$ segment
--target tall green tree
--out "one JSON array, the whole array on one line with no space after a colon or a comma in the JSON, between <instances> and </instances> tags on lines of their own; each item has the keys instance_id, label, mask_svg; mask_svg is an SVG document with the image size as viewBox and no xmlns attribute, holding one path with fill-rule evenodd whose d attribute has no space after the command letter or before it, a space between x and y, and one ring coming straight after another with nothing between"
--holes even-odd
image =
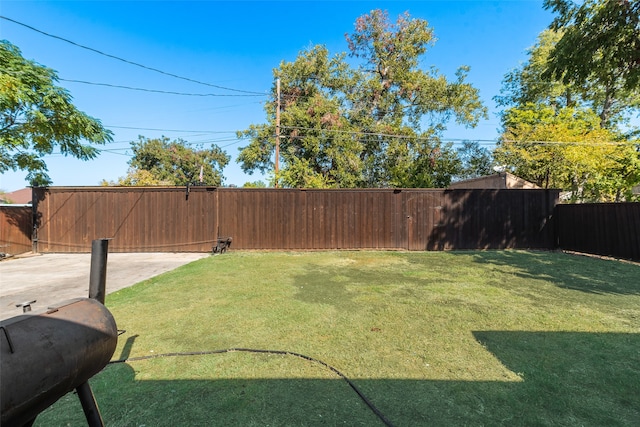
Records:
<instances>
[{"instance_id":1,"label":"tall green tree","mask_svg":"<svg viewBox=\"0 0 640 427\"><path fill-rule=\"evenodd\" d=\"M52 183L43 157L57 150L64 155L70 155L82 160L94 159L100 153L96 145L112 141L112 133L103 127L99 120L93 118L78 110L72 103L72 98L69 92L55 84L58 80L56 72L33 61L25 59L18 48L6 40L0 40L0 172L23 170L28 171L26 179L31 185L48 185Z\"/></svg>"},{"instance_id":2,"label":"tall green tree","mask_svg":"<svg viewBox=\"0 0 640 427\"><path fill-rule=\"evenodd\" d=\"M129 163L130 167L127 176L120 178L114 185L137 186L160 185L183 185L201 183L205 185L220 186L224 179L222 170L229 162L229 156L217 146L206 149L199 147L193 148L189 146L187 142L179 139L173 141L166 137L150 139L140 136L138 141L131 143L133 156ZM199 179L202 173L202 180Z\"/></svg>"},{"instance_id":3,"label":"tall green tree","mask_svg":"<svg viewBox=\"0 0 640 427\"><path fill-rule=\"evenodd\" d=\"M494 99L504 108L502 115L503 132L495 157L514 172L543 186L550 186L567 190L576 201L631 200L631 187L640 183L640 143L635 135L638 131L630 120L639 113L640 90L633 81L633 71L624 64L631 61L622 54L619 62L609 60L608 44L612 39L621 44L611 51L628 52L640 35L632 18L616 26L625 5L610 5L617 2L587 0L579 6L567 1L547 1L545 5L560 14L549 28L541 33L536 43L529 51L529 60L505 76L501 94ZM597 28L610 35L603 39ZM635 33L635 39L626 37L630 33ZM629 11L637 11L637 7L633 4Z\"/></svg>"},{"instance_id":4,"label":"tall green tree","mask_svg":"<svg viewBox=\"0 0 640 427\"><path fill-rule=\"evenodd\" d=\"M617 103L637 108L640 104L640 2L628 0L587 0L577 3L570 0L545 0L544 7L558 14L549 28L559 32L561 36L550 53L544 75L546 79L558 79L568 84L573 84L587 89L596 86L601 88L600 93L592 93L591 98L600 116L602 128L610 128L615 124Z\"/></svg>"},{"instance_id":5,"label":"tall green tree","mask_svg":"<svg viewBox=\"0 0 640 427\"><path fill-rule=\"evenodd\" d=\"M562 32L548 29L539 34L536 44L528 50L529 58L523 65L507 73L503 79L500 95L494 98L498 105L506 108L533 103L551 106L557 109L568 107L590 108L599 115L601 127L613 130L623 130L633 116L637 115L640 104L640 89L632 90L624 90L620 81L613 83L600 79L590 79L584 80L567 78L573 71L567 70L559 74L549 72L553 66L553 55L558 45L564 38Z\"/></svg>"},{"instance_id":6,"label":"tall green tree","mask_svg":"<svg viewBox=\"0 0 640 427\"><path fill-rule=\"evenodd\" d=\"M573 83L565 83L560 79L542 77L548 68L549 55L562 35L558 32L547 29L540 33L534 45L527 50L528 60L518 67L508 72L503 79L500 94L494 98L498 106L506 108L525 105L531 103L549 106L557 110L566 107L573 107L584 103L582 90Z\"/></svg>"},{"instance_id":7,"label":"tall green tree","mask_svg":"<svg viewBox=\"0 0 640 427\"><path fill-rule=\"evenodd\" d=\"M280 129L282 135L280 148L282 168L275 180L281 185L292 187L421 187L447 186L459 166L457 156L450 144L442 144L440 137L450 119L467 126L474 126L487 114L476 89L466 81L468 69L461 66L454 81L449 81L434 68L425 71L419 67L425 53L434 40L432 30L424 20L412 18L405 13L392 23L386 12L375 10L356 21L354 33L347 36L350 60L345 52L331 57L325 46L316 46L300 53L294 62L282 62L273 74L281 80ZM276 103L266 105L267 123L253 125L238 135L252 140L248 147L242 147L238 160L246 172L272 170L276 127Z\"/></svg>"},{"instance_id":8,"label":"tall green tree","mask_svg":"<svg viewBox=\"0 0 640 427\"><path fill-rule=\"evenodd\" d=\"M462 146L457 149L460 165L459 172L455 175L456 180L472 179L493 174L493 157L491 151L485 147L481 147L477 141L463 141Z\"/></svg>"},{"instance_id":9,"label":"tall green tree","mask_svg":"<svg viewBox=\"0 0 640 427\"><path fill-rule=\"evenodd\" d=\"M330 59L328 50L321 46L316 46L301 53L293 63L282 62L274 74L281 79L281 131L280 150L282 166L277 180L282 186L318 188L339 186L346 187L357 186L362 162L358 156L361 143L358 137L354 137L351 125L343 114L343 101L339 95L348 71L342 54ZM275 119L277 103L266 103L268 123L252 125L238 135L250 138L251 144L241 150L238 159L245 173L259 170L263 173L271 172L274 168L275 130ZM276 87L272 90L276 98Z\"/></svg>"}]
</instances>

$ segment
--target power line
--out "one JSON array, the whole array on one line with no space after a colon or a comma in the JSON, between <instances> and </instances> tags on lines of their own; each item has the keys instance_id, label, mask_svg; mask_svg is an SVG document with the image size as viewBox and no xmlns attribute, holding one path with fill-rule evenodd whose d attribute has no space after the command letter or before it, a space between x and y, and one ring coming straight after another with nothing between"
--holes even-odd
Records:
<instances>
[{"instance_id":1,"label":"power line","mask_svg":"<svg viewBox=\"0 0 640 427\"><path fill-rule=\"evenodd\" d=\"M326 134L337 134L350 135L358 138L358 141L363 142L375 141L374 139L365 137L377 137L403 139L411 139L417 141L432 140L447 143L477 142L481 145L495 145L500 142L513 143L543 145L567 145L606 146L611 145L616 146L633 145L637 145L639 142L629 141L526 141L504 140L500 141L495 139L459 138L423 137L417 136L369 132L330 129L317 129L308 127L286 126L281 126L281 129L291 130L312 131L319 131ZM109 128L171 132L191 133L200 134L191 136L202 136L210 134L234 134L238 131L183 130L169 129L146 128L119 126L105 126ZM227 138L221 139L209 139L201 141L192 142L189 144L204 143L216 143L233 141L233 139ZM302 133L297 135L284 134L280 137L289 139L298 138L317 137L317 135L311 135ZM240 142L252 139L251 137L241 137L236 141L220 147L222 148L240 143ZM275 138L275 134L269 136Z\"/></svg>"},{"instance_id":2,"label":"power line","mask_svg":"<svg viewBox=\"0 0 640 427\"><path fill-rule=\"evenodd\" d=\"M458 142L473 141L481 143L496 144L497 140L466 138L454 139L456 138L439 138L423 137L407 135L389 134L372 132L352 131L332 129L319 129L307 127L289 126L281 126L281 129L294 130L317 131L321 131L325 133L334 133L338 134L382 137L421 140L428 140L437 139L444 142ZM123 126L105 125L106 128L120 129L141 130L167 132L195 133L204 135L211 134L234 134L238 132L234 130L221 131L199 130L169 129ZM308 137L309 135L299 134L301 135L281 135L282 137L291 138L299 138ZM241 137L240 140L250 139L250 137ZM225 142L223 139L219 142ZM270 135L274 137L276 135Z\"/></svg>"},{"instance_id":3,"label":"power line","mask_svg":"<svg viewBox=\"0 0 640 427\"><path fill-rule=\"evenodd\" d=\"M402 139L425 140L433 140L437 139L442 141L453 142L475 141L480 142L496 143L498 140L475 139L471 138L457 139L446 139L434 137L422 137L415 135L410 135L392 134L373 132L367 132L351 130L321 129L307 127L287 126L281 126L281 129L293 130L318 131L329 133L336 133L348 135L357 135L382 137ZM288 137L294 137L291 135L284 135ZM303 137L300 135L295 135L295 137Z\"/></svg>"},{"instance_id":4,"label":"power line","mask_svg":"<svg viewBox=\"0 0 640 427\"><path fill-rule=\"evenodd\" d=\"M127 153L133 149L129 148L101 149L96 147L99 153L112 154L131 158L135 155ZM225 145L218 146L219 150L220 149L226 148L231 146L236 145L242 142L242 139ZM62 155L62 153L53 153L50 155ZM191 143L185 145L195 145Z\"/></svg>"},{"instance_id":5,"label":"power line","mask_svg":"<svg viewBox=\"0 0 640 427\"><path fill-rule=\"evenodd\" d=\"M121 153L116 151L118 150L110 149L103 149L98 151L101 153L105 153L123 156L128 157L133 157L132 155L125 153L127 152Z\"/></svg>"},{"instance_id":6,"label":"power line","mask_svg":"<svg viewBox=\"0 0 640 427\"><path fill-rule=\"evenodd\" d=\"M390 134L384 133L355 131L351 130L325 129L320 129L307 127L289 126L281 126L281 129L295 130L316 131L327 133L333 133L381 137L402 139L425 140L437 140L445 142L460 142L471 141L496 144L501 141L497 139L454 138L424 137L413 135ZM528 140L519 141L515 140L502 140L501 142L515 143L546 144L585 145L638 145L640 141L550 141ZM283 135L287 137L303 137L306 135Z\"/></svg>"},{"instance_id":7,"label":"power line","mask_svg":"<svg viewBox=\"0 0 640 427\"><path fill-rule=\"evenodd\" d=\"M175 78L215 88L224 90L257 95L266 95L263 93L243 90L231 88L204 82L167 72L132 61L113 55L101 51L72 41L46 32L26 24L4 16L0 14L0 18L32 30L48 37L54 38L98 54L110 58L151 71Z\"/></svg>"},{"instance_id":8,"label":"power line","mask_svg":"<svg viewBox=\"0 0 640 427\"><path fill-rule=\"evenodd\" d=\"M105 127L110 128L118 129L141 130L157 131L168 132L173 132L194 133L211 134L228 133L232 133L234 134L238 131L233 130L225 131L198 130L185 130L167 129L151 128L137 127L121 126L109 125L105 125Z\"/></svg>"},{"instance_id":9,"label":"power line","mask_svg":"<svg viewBox=\"0 0 640 427\"><path fill-rule=\"evenodd\" d=\"M62 81L89 85L123 89L130 90L163 94L198 97L248 97L269 96L266 94L215 94L209 93L203 94L178 92L152 89L141 88L105 83L90 82L81 80L65 79L60 78L57 80Z\"/></svg>"},{"instance_id":10,"label":"power line","mask_svg":"<svg viewBox=\"0 0 640 427\"><path fill-rule=\"evenodd\" d=\"M570 145L593 146L615 146L636 145L640 144L640 142L636 141L535 141L525 140L521 141L515 140L505 140L501 141L514 144L523 144L546 145Z\"/></svg>"},{"instance_id":11,"label":"power line","mask_svg":"<svg viewBox=\"0 0 640 427\"><path fill-rule=\"evenodd\" d=\"M200 108L192 110L185 110L186 113L200 112L205 111L221 111L228 110L233 108L256 104L262 104L265 102L263 101L251 101L253 102L248 102L239 104L227 105L212 107Z\"/></svg>"}]
</instances>

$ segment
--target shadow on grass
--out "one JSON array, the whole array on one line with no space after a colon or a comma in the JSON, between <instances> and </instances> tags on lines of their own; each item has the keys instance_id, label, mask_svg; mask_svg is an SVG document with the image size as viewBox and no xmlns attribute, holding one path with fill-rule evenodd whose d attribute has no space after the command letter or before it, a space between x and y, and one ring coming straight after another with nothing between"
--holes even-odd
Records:
<instances>
[{"instance_id":1,"label":"shadow on grass","mask_svg":"<svg viewBox=\"0 0 640 427\"><path fill-rule=\"evenodd\" d=\"M616 261L598 259L555 252L537 251L490 251L472 251L448 252L448 254L472 257L474 262L487 267L495 266L499 268L504 267L504 279L513 275L526 280L543 280L560 288L574 290L591 294L610 295L640 295L640 266ZM387 285L395 285L400 281L405 284L415 285L417 290L425 288L430 282L418 276L411 276L400 268L387 270L380 268L344 268L340 266L310 266L305 273L297 276L294 281L298 287L296 298L307 303L332 305L339 309L350 310L358 307L356 298L359 294L353 287L366 287L369 292L384 292ZM423 253L414 253L403 256L409 263L416 264L429 271L442 271L442 277L438 279L439 283L458 280L452 270L455 266L454 258L444 257L425 257ZM403 292L411 292L410 288L405 287ZM490 272L486 269L479 274Z\"/></svg>"},{"instance_id":2,"label":"shadow on grass","mask_svg":"<svg viewBox=\"0 0 640 427\"><path fill-rule=\"evenodd\" d=\"M296 298L303 302L315 304L328 304L340 309L348 310L361 307L354 299L360 294L356 291L351 291L347 288L362 287L367 287L370 292L384 292L387 285L395 285L399 279L406 283L412 283L418 286L423 286L425 282L418 278L400 277L397 271L382 271L378 269L331 267L309 267L305 273L297 276L294 281L298 288Z\"/></svg>"},{"instance_id":3,"label":"shadow on grass","mask_svg":"<svg viewBox=\"0 0 640 427\"><path fill-rule=\"evenodd\" d=\"M523 381L455 381L400 379L351 379L395 426L438 425L540 425L633 426L640 424L640 334L604 333L476 331L472 335L501 363L520 377ZM156 360L109 366L91 381L107 426L236 425L240 426L259 425L383 425L343 380L294 379L136 380L148 363L161 363ZM74 396L66 396L38 418L36 425L84 425L82 411ZM208 374L215 376L217 359L226 355L196 356L207 358ZM172 363L166 357L162 363ZM348 368L340 367L347 375Z\"/></svg>"},{"instance_id":4,"label":"shadow on grass","mask_svg":"<svg viewBox=\"0 0 640 427\"><path fill-rule=\"evenodd\" d=\"M550 282L559 287L593 294L640 295L640 266L621 262L553 252L484 251L482 252L472 252L475 262L500 266L508 266L517 270L516 275L526 279L542 279Z\"/></svg>"}]
</instances>

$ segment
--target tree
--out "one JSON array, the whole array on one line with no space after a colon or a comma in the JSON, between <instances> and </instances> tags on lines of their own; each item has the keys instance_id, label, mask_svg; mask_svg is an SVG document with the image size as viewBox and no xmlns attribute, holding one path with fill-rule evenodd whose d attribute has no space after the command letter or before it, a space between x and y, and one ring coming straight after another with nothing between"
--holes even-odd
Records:
<instances>
[{"instance_id":1,"label":"tree","mask_svg":"<svg viewBox=\"0 0 640 427\"><path fill-rule=\"evenodd\" d=\"M632 186L640 182L640 144L628 119L639 111L640 91L626 86L630 80L623 78L615 63L594 60L606 56L606 41L601 40L602 46L598 47L592 26L600 17L587 26L592 11L610 8L607 2L584 1L582 8L563 1L554 2L548 1L545 5L557 4L556 11L569 20L564 21L559 18L539 36L537 42L529 51L529 61L505 76L501 93L495 99L500 106L506 107L501 114L503 133L494 157L517 174L542 186L560 188L571 193L575 201L630 200ZM576 57L564 68L559 67L560 51L581 51L587 56L586 45L592 50L588 58ZM581 22L579 27L570 23L576 19ZM619 38L622 43L632 43ZM589 75L583 74L590 67Z\"/></svg>"},{"instance_id":2,"label":"tree","mask_svg":"<svg viewBox=\"0 0 640 427\"><path fill-rule=\"evenodd\" d=\"M133 186L166 185L183 185L201 183L205 185L220 186L223 180L222 170L228 163L230 157L217 146L207 149L189 147L187 142L180 139L171 141L165 137L157 139L150 139L140 136L138 142L132 142L133 157L129 162L130 167L127 176L119 178L116 185Z\"/></svg>"},{"instance_id":3,"label":"tree","mask_svg":"<svg viewBox=\"0 0 640 427\"><path fill-rule=\"evenodd\" d=\"M26 179L31 185L50 185L51 180L47 173L47 167L43 157L53 153L56 148L64 155L70 155L82 160L94 159L100 152L93 144L102 144L112 141L112 132L104 128L99 121L76 109L72 102L72 98L68 91L54 84L59 80L55 71L24 58L17 47L5 40L0 40L0 172L23 170L28 172ZM83 140L87 140L90 144L82 144Z\"/></svg>"},{"instance_id":4,"label":"tree","mask_svg":"<svg viewBox=\"0 0 640 427\"><path fill-rule=\"evenodd\" d=\"M350 131L351 126L342 113L342 101L339 97L340 87L348 71L343 61L344 55L330 59L326 47L316 46L301 53L294 63L281 62L279 70L274 71L275 76L281 79L282 86L281 131L280 151L283 164L280 175L275 178L282 185L289 187L300 187L317 188L337 186L348 187L357 186L361 161L358 156L361 143ZM266 103L265 108L270 123L253 125L238 135L252 139L250 145L241 149L238 159L244 171L250 173L257 169L264 173L273 169L273 155L275 147L275 103Z\"/></svg>"},{"instance_id":5,"label":"tree","mask_svg":"<svg viewBox=\"0 0 640 427\"><path fill-rule=\"evenodd\" d=\"M640 91L624 90L614 87L605 81L596 79L580 80L566 78L573 71L567 70L559 75L548 72L553 66L553 56L559 42L563 39L563 33L548 28L540 34L535 45L528 50L529 58L522 66L507 73L502 81L501 95L494 98L499 106L505 107L520 106L529 103L538 103L554 107L556 109L567 107L592 108L601 118L600 126L608 129L619 130L638 109L640 105Z\"/></svg>"},{"instance_id":6,"label":"tree","mask_svg":"<svg viewBox=\"0 0 640 427\"><path fill-rule=\"evenodd\" d=\"M491 152L486 147L481 147L477 141L463 141L463 145L457 150L461 165L460 166L459 171L456 175L457 180L473 179L494 173L492 168L493 160Z\"/></svg>"},{"instance_id":7,"label":"tree","mask_svg":"<svg viewBox=\"0 0 640 427\"><path fill-rule=\"evenodd\" d=\"M598 86L603 89L597 98L593 93L591 99L601 107L596 109L599 113L602 127L611 127L617 102L636 107L640 106L640 2L627 0L587 0L577 4L569 0L545 0L544 7L553 11L558 15L550 26L552 30L560 32L561 36L550 53L548 60L548 67L543 76L547 79L559 79L568 84L573 84L586 88Z\"/></svg>"},{"instance_id":8,"label":"tree","mask_svg":"<svg viewBox=\"0 0 640 427\"><path fill-rule=\"evenodd\" d=\"M540 33L535 44L527 50L529 60L517 68L508 72L503 79L500 94L494 98L498 106L505 107L521 106L530 103L546 105L558 109L566 107L573 107L582 102L581 91L573 84L564 82L560 79L545 79L543 76L548 67L549 55L562 35L558 32L547 29Z\"/></svg>"},{"instance_id":9,"label":"tree","mask_svg":"<svg viewBox=\"0 0 640 427\"><path fill-rule=\"evenodd\" d=\"M281 80L280 126L281 136L280 149L282 164L281 172L274 179L281 185L291 187L399 187L447 186L459 164L455 150L439 139L450 119L468 126L475 126L486 113L476 89L466 82L467 67L458 69L455 81L450 82L433 67L428 72L419 68L419 64L429 45L433 43L433 34L426 21L401 15L395 23L390 22L386 12L375 10L356 21L355 32L347 38L352 61L347 61L347 54L341 53L331 58L325 46L316 46L300 53L294 62L282 62L273 74ZM237 136L251 139L249 146L242 148L238 160L245 172L272 170L276 127L276 103L265 105L268 123L252 125Z\"/></svg>"},{"instance_id":10,"label":"tree","mask_svg":"<svg viewBox=\"0 0 640 427\"><path fill-rule=\"evenodd\" d=\"M169 180L164 180L154 176L152 172L142 169L137 169L130 167L127 172L126 176L118 178L117 182L112 181L102 180L100 184L102 186L171 186L175 185L173 181Z\"/></svg>"},{"instance_id":11,"label":"tree","mask_svg":"<svg viewBox=\"0 0 640 427\"><path fill-rule=\"evenodd\" d=\"M260 180L256 180L258 181L248 182L247 182L241 187L246 188L265 188L267 187L266 183Z\"/></svg>"},{"instance_id":12,"label":"tree","mask_svg":"<svg viewBox=\"0 0 640 427\"><path fill-rule=\"evenodd\" d=\"M614 132L600 127L600 118L592 110L567 107L557 111L551 107L530 103L520 107L515 107L508 110L504 117L505 129L494 155L497 163L505 165L515 174L546 188L559 188L570 192L572 201L618 201L630 198L632 186L640 180L640 155L632 143L620 139Z\"/></svg>"}]
</instances>

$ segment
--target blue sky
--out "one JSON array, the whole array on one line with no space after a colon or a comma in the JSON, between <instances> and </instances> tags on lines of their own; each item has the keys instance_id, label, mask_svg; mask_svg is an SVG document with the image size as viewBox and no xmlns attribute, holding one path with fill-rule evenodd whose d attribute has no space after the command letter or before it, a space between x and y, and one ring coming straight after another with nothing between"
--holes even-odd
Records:
<instances>
[{"instance_id":1,"label":"blue sky","mask_svg":"<svg viewBox=\"0 0 640 427\"><path fill-rule=\"evenodd\" d=\"M273 70L283 61L293 61L301 50L317 44L325 45L332 54L347 51L344 33L352 33L356 18L374 9L386 9L393 19L405 11L429 22L438 40L422 59L424 68L435 67L452 80L458 66L467 65L471 67L468 79L477 88L490 112L489 118L473 129L450 126L443 136L448 139L496 140L499 123L493 97L499 93L503 76L527 58L526 49L535 43L537 35L552 21L552 14L542 9L542 0L480 1L281 1L184 1L178 2L160 1L19 1L3 0L0 4L0 14L43 31L118 57L173 74L232 89L261 93L265 96L246 96L241 92L218 89L174 78L106 57L4 20L0 20L0 37L18 46L25 57L56 70L60 78L165 91L235 96L202 97L170 95L60 81L60 85L68 89L79 109L98 119L114 132L114 140L96 160L85 162L55 154L46 158L54 186L98 185L102 179L115 180L126 173L130 156L129 143L139 136L181 138L192 144L219 145L233 158L224 170L225 184L242 186L246 181L267 180L259 174L245 175L235 160L239 148L249 143L235 139L235 132L265 121L263 106L273 82ZM0 188L6 192L25 187L24 172L2 174Z\"/></svg>"}]
</instances>

